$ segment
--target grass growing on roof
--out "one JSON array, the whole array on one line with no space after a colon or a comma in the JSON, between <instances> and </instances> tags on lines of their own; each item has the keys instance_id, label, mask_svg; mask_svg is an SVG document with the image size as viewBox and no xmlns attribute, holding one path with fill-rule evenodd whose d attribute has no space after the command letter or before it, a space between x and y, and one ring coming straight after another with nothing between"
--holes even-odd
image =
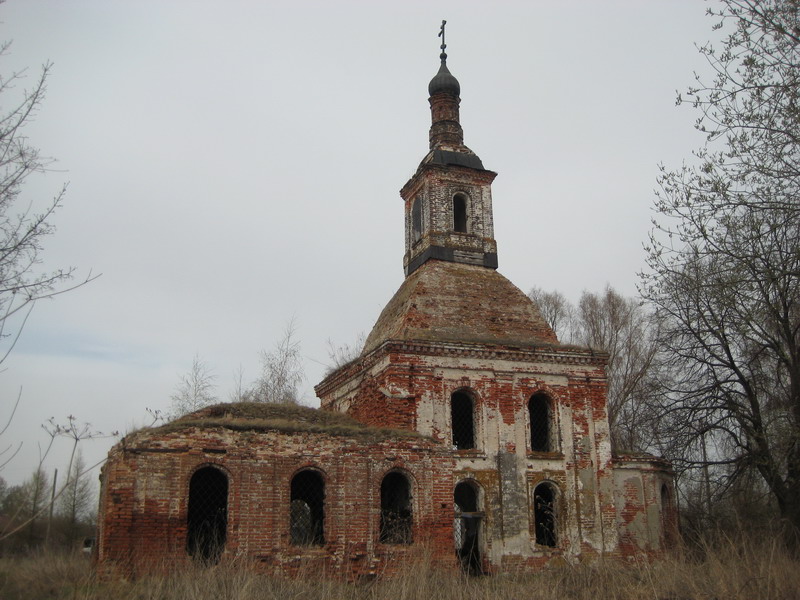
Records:
<instances>
[{"instance_id":1,"label":"grass growing on roof","mask_svg":"<svg viewBox=\"0 0 800 600\"><path fill-rule=\"evenodd\" d=\"M194 427L199 428L207 428L218 427L238 431L276 431L286 433L308 432L378 441L408 439L418 439L431 440L431 438L412 431L371 427L362 424L345 414L296 405L248 402L222 403L204 408L147 431L166 433Z\"/></svg>"}]
</instances>

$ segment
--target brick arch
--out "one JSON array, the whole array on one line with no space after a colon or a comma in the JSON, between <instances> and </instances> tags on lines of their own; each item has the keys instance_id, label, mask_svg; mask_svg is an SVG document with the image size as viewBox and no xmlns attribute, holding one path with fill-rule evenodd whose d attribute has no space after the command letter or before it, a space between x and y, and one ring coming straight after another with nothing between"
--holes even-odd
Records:
<instances>
[{"instance_id":1,"label":"brick arch","mask_svg":"<svg viewBox=\"0 0 800 600\"><path fill-rule=\"evenodd\" d=\"M454 482L454 490L463 484L467 485L472 488L475 493L476 508L473 510L480 510L480 507L485 503L485 489L473 476L466 476L460 478Z\"/></svg>"},{"instance_id":2,"label":"brick arch","mask_svg":"<svg viewBox=\"0 0 800 600\"><path fill-rule=\"evenodd\" d=\"M380 474L380 478L381 480L389 474L393 472L397 472L405 476L409 481L411 485L411 489L412 493L418 489L418 479L415 474L404 465L401 459L383 470Z\"/></svg>"},{"instance_id":3,"label":"brick arch","mask_svg":"<svg viewBox=\"0 0 800 600\"><path fill-rule=\"evenodd\" d=\"M325 469L321 467L317 464L313 462L306 462L298 466L295 470L291 472L289 479L291 480L296 475L302 471L311 470L317 472L322 478L325 483L328 484L330 480L330 478Z\"/></svg>"},{"instance_id":4,"label":"brick arch","mask_svg":"<svg viewBox=\"0 0 800 600\"><path fill-rule=\"evenodd\" d=\"M548 385L542 383L526 387L523 392L525 404L533 395L540 394L548 397L551 404L551 408L554 408L556 404L567 404L567 400L564 393L564 390L555 389Z\"/></svg>"},{"instance_id":5,"label":"brick arch","mask_svg":"<svg viewBox=\"0 0 800 600\"><path fill-rule=\"evenodd\" d=\"M474 388L470 385L466 383L461 383L450 391L451 396L454 393L463 393L469 395L477 403L481 398L481 394ZM463 378L462 382L466 380L468 378Z\"/></svg>"},{"instance_id":6,"label":"brick arch","mask_svg":"<svg viewBox=\"0 0 800 600\"><path fill-rule=\"evenodd\" d=\"M221 462L206 459L196 464L183 476L182 489L186 491L185 497L183 498L182 507L185 514L188 509L189 494L188 493L191 480L195 473L204 468L211 467L221 471L226 477L228 482L229 498L234 496L229 492L234 488L235 480L232 472L226 465Z\"/></svg>"}]
</instances>

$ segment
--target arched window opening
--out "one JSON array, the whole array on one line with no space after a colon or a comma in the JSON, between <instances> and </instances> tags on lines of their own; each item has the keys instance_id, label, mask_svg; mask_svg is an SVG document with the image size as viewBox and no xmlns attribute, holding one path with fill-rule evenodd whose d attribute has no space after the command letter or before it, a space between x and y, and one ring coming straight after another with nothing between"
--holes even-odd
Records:
<instances>
[{"instance_id":1,"label":"arched window opening","mask_svg":"<svg viewBox=\"0 0 800 600\"><path fill-rule=\"evenodd\" d=\"M475 575L482 573L479 543L480 528L483 515L478 512L478 499L477 492L474 486L468 482L461 482L455 487L454 494L455 515L454 524L454 541L456 553L465 572Z\"/></svg>"},{"instance_id":2,"label":"arched window opening","mask_svg":"<svg viewBox=\"0 0 800 600\"><path fill-rule=\"evenodd\" d=\"M536 543L543 546L555 547L557 543L556 494L553 486L547 483L542 483L535 488L534 493L534 505L535 537Z\"/></svg>"},{"instance_id":3,"label":"arched window opening","mask_svg":"<svg viewBox=\"0 0 800 600\"><path fill-rule=\"evenodd\" d=\"M451 397L451 417L453 446L458 450L471 449L475 448L474 421L473 399L467 394L462 392L454 392Z\"/></svg>"},{"instance_id":4,"label":"arched window opening","mask_svg":"<svg viewBox=\"0 0 800 600\"><path fill-rule=\"evenodd\" d=\"M533 395L530 399L528 405L530 421L531 450L537 452L546 452L551 450L551 430L549 400L545 394L538 393Z\"/></svg>"},{"instance_id":5,"label":"arched window opening","mask_svg":"<svg viewBox=\"0 0 800 600\"><path fill-rule=\"evenodd\" d=\"M381 543L390 544L412 544L412 515L411 494L409 481L406 476L398 472L391 472L386 475L381 484L381 514L379 539Z\"/></svg>"},{"instance_id":6,"label":"arched window opening","mask_svg":"<svg viewBox=\"0 0 800 600\"><path fill-rule=\"evenodd\" d=\"M556 493L554 487L548 483L540 483L533 492L533 513L536 526L536 543L542 546L549 546L553 549L558 542L557 532L556 509Z\"/></svg>"},{"instance_id":7,"label":"arched window opening","mask_svg":"<svg viewBox=\"0 0 800 600\"><path fill-rule=\"evenodd\" d=\"M453 228L455 232L467 233L467 200L463 195L459 194L453 197Z\"/></svg>"},{"instance_id":8,"label":"arched window opening","mask_svg":"<svg viewBox=\"0 0 800 600\"><path fill-rule=\"evenodd\" d=\"M311 470L303 470L296 474L291 480L290 526L291 544L301 546L324 545L324 482L322 477L318 472Z\"/></svg>"},{"instance_id":9,"label":"arched window opening","mask_svg":"<svg viewBox=\"0 0 800 600\"><path fill-rule=\"evenodd\" d=\"M666 484L662 484L660 494L661 498L661 510L662 534L665 548L670 548L673 544L673 537L674 533L673 524L673 520L672 497L669 489Z\"/></svg>"},{"instance_id":10,"label":"arched window opening","mask_svg":"<svg viewBox=\"0 0 800 600\"><path fill-rule=\"evenodd\" d=\"M420 239L422 232L422 197L418 197L413 201L411 214L412 226L412 241L415 242Z\"/></svg>"},{"instance_id":11,"label":"arched window opening","mask_svg":"<svg viewBox=\"0 0 800 600\"><path fill-rule=\"evenodd\" d=\"M228 477L220 470L211 466L198 469L190 479L187 526L187 553L197 560L210 564L217 564L226 543L227 523Z\"/></svg>"}]
</instances>

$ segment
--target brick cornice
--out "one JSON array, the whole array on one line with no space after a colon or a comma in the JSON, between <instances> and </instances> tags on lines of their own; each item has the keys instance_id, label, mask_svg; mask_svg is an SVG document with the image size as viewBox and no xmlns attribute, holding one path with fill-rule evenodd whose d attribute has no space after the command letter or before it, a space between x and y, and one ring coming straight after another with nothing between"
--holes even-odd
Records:
<instances>
[{"instance_id":1,"label":"brick cornice","mask_svg":"<svg viewBox=\"0 0 800 600\"><path fill-rule=\"evenodd\" d=\"M355 377L360 376L386 356L393 354L409 354L429 356L472 358L487 360L503 360L517 362L531 362L603 368L609 359L607 353L579 347L562 345L518 347L446 342L387 340L368 354L333 372L315 387L315 391L319 397L331 392Z\"/></svg>"}]
</instances>

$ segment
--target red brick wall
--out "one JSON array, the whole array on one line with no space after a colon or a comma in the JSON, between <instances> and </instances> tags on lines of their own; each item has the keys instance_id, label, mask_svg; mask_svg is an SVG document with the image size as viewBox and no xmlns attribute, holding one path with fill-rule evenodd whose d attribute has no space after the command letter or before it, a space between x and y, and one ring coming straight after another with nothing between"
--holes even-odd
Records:
<instances>
[{"instance_id":1,"label":"red brick wall","mask_svg":"<svg viewBox=\"0 0 800 600\"><path fill-rule=\"evenodd\" d=\"M456 390L469 390L475 401L476 450L452 451L460 477L470 477L480 482L486 516L484 550L493 556L490 571L534 567L560 555L632 555L661 548L650 541L651 530L631 538L623 521L647 518L654 508L644 500L624 505L626 493L617 489L608 423L604 356L571 347L510 348L452 344L391 342L362 360L363 370L353 368L337 382L335 375L319 388L325 407L346 409L352 416L371 425L414 428L450 447L452 438L449 410L450 395ZM531 540L532 513L530 481L550 480L558 486L561 511L559 546L555 549L537 547ZM536 392L543 392L551 399L551 433L555 441L550 452L531 452L528 400ZM517 473L499 473L500 457L510 466L508 455L515 456ZM515 549L507 556L497 556L506 545L510 530ZM528 534L528 542L519 539L520 523ZM641 476L649 463L645 459L636 471ZM346 381L361 381L360 385L348 388ZM620 545L620 532L626 537Z\"/></svg>"},{"instance_id":2,"label":"red brick wall","mask_svg":"<svg viewBox=\"0 0 800 600\"><path fill-rule=\"evenodd\" d=\"M310 567L355 578L397 568L395 557L427 549L435 562L452 563L453 463L436 444L424 439L411 438L379 441L311 433L288 433L194 429L164 434L144 431L129 436L114 448L103 471L97 557L101 573L109 574L119 571L128 575L156 568L167 568L187 562L186 545L189 479L198 468L211 464L223 469L229 480L227 541L222 561L245 558L268 571L287 573ZM295 472L310 467L321 473L325 483L325 543L323 547L292 547L289 529L290 482ZM384 474L399 469L411 479L414 516L414 545L402 546L379 544L380 486Z\"/></svg>"}]
</instances>

